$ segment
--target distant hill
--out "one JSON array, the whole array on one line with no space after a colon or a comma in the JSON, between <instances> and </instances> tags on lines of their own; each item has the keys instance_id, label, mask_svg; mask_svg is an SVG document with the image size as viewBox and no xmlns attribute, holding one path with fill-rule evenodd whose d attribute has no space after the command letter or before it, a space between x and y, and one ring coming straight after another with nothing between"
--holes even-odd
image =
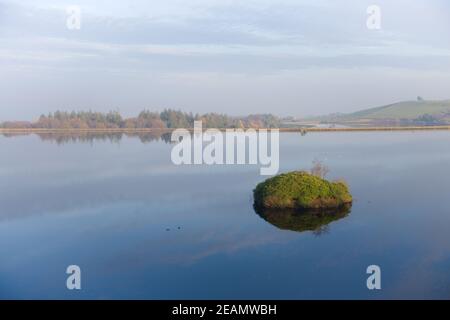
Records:
<instances>
[{"instance_id":1,"label":"distant hill","mask_svg":"<svg viewBox=\"0 0 450 320\"><path fill-rule=\"evenodd\" d=\"M335 114L313 118L322 122L328 122L362 124L375 124L379 125L386 124L393 125L391 124L408 125L412 124L421 125L427 125L450 124L450 100L434 101L430 101L419 99L416 101L408 101L400 102L384 106L367 109L352 113L346 114Z\"/></svg>"}]
</instances>

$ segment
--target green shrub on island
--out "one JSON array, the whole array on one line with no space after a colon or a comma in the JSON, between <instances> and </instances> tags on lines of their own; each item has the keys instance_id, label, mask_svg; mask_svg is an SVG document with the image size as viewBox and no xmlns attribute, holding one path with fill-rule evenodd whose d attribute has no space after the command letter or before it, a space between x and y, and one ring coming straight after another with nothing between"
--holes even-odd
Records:
<instances>
[{"instance_id":1,"label":"green shrub on island","mask_svg":"<svg viewBox=\"0 0 450 320\"><path fill-rule=\"evenodd\" d=\"M331 182L317 176L304 171L295 171L278 175L258 184L254 190L254 197L255 205L259 207L281 209L289 208L296 209L317 209L338 208L353 201L346 182L340 181Z\"/></svg>"}]
</instances>

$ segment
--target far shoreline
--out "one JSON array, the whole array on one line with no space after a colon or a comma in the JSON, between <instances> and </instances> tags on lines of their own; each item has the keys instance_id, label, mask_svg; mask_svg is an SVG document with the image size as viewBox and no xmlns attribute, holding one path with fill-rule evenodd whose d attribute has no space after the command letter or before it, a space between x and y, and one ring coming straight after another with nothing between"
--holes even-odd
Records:
<instances>
[{"instance_id":1,"label":"far shoreline","mask_svg":"<svg viewBox=\"0 0 450 320\"><path fill-rule=\"evenodd\" d=\"M446 126L407 126L385 127L357 127L335 128L321 128L317 127L297 128L216 128L222 131L229 130L246 130L250 129L259 130L279 130L279 132L308 133L306 132L362 132L385 131L437 131L435 130L445 131L450 130L450 125ZM25 128L0 128L0 134L10 134L14 133L19 134L46 133L61 133L65 134L94 133L146 133L157 132L170 133L178 128L137 128L129 129L125 128L97 129L93 128L87 129L74 129L76 128L64 129ZM193 131L193 128L186 128L186 130ZM209 128L204 128L203 131L207 130Z\"/></svg>"}]
</instances>

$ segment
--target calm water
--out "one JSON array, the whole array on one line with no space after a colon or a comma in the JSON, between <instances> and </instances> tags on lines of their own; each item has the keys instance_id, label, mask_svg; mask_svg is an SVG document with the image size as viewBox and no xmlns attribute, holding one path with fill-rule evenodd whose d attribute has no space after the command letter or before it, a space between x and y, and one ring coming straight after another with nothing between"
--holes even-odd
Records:
<instances>
[{"instance_id":1,"label":"calm water","mask_svg":"<svg viewBox=\"0 0 450 320\"><path fill-rule=\"evenodd\" d=\"M356 200L350 212L341 215L329 224L314 231L303 230L300 222L289 225L289 217L281 221L257 215L252 206L252 188L265 177L259 176L259 166L174 166L170 160L171 145L162 141L132 137L78 141L43 139L35 135L8 137L0 136L0 298L89 298L202 299L255 298L286 299L325 298L450 298L450 132L372 132L368 133L340 133L280 134L280 171L309 168L315 158L322 160L331 168L329 178L346 178ZM382 268L382 290L376 292L366 289L366 267L373 263ZM66 267L72 264L80 265L82 272L82 291L66 290Z\"/></svg>"}]
</instances>

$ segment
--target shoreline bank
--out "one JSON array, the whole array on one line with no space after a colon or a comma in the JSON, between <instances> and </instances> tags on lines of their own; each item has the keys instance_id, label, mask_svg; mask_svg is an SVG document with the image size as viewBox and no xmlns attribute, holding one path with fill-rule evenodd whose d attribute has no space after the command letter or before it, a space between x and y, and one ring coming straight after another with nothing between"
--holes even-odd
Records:
<instances>
[{"instance_id":1,"label":"shoreline bank","mask_svg":"<svg viewBox=\"0 0 450 320\"><path fill-rule=\"evenodd\" d=\"M39 129L41 128L25 129L0 128L0 134L14 134L12 133L21 134L44 133L80 134L78 133L150 133L154 132L165 133L169 133L177 129L158 129L150 128L128 129L124 128L106 129ZM364 127L342 128L319 128L315 127L303 128L267 128L269 130L277 129L281 132L296 132L300 133L315 132L361 132L368 131L366 132L375 131L420 131L443 130L450 130L450 125L448 126L425 126L391 127ZM220 128L219 130L224 131L232 128ZM187 128L187 130L191 131L195 130L192 128ZM264 129L266 128L259 128L254 130ZM250 129L249 127L242 130ZM207 130L208 128L203 129Z\"/></svg>"}]
</instances>

